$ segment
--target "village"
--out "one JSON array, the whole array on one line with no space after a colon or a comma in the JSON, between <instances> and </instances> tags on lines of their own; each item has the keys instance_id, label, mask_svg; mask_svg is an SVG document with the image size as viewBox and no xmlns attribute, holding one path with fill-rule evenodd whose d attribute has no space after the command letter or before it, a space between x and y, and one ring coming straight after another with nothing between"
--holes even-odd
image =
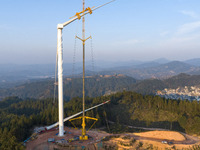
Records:
<instances>
[{"instance_id":1,"label":"village","mask_svg":"<svg viewBox=\"0 0 200 150\"><path fill-rule=\"evenodd\" d=\"M161 91L159 89L156 93L156 95L158 95L167 99L177 99L186 100L184 99L191 100L189 101L195 100L199 101L200 99L200 87L198 86L186 86L182 87L179 87L175 89L167 88Z\"/></svg>"}]
</instances>

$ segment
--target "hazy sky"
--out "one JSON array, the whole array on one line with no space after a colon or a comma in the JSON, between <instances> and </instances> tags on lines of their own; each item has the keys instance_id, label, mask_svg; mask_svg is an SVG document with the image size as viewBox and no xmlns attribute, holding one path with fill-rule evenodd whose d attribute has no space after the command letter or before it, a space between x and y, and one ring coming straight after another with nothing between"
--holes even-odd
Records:
<instances>
[{"instance_id":1,"label":"hazy sky","mask_svg":"<svg viewBox=\"0 0 200 150\"><path fill-rule=\"evenodd\" d=\"M86 15L86 36L92 35L93 48L95 60L109 60L116 61L139 60L150 60L162 57L173 60L182 60L200 57L200 0L116 0L116 1L93 12L93 15ZM82 9L82 0L0 0L0 64L11 63L25 63L29 64L48 63L55 63L57 38L57 23L63 23ZM74 38L76 34L81 37L81 19L67 26L63 30L63 36L64 62L71 62L73 57L75 40ZM86 7L98 6L110 0L86 0ZM81 41L76 40L76 61L81 60ZM91 59L91 41L87 40L87 51L86 55L87 59Z\"/></svg>"}]
</instances>

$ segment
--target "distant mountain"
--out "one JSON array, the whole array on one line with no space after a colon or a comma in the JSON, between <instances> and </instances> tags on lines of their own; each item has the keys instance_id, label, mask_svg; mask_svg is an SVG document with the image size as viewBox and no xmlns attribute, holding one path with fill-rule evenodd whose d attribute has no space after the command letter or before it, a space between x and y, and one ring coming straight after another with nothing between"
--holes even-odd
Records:
<instances>
[{"instance_id":1,"label":"distant mountain","mask_svg":"<svg viewBox=\"0 0 200 150\"><path fill-rule=\"evenodd\" d=\"M179 61L171 61L173 62L166 63L154 68L152 68L155 72L156 70L156 74L158 74L158 77L160 73L162 78L163 75L164 76L165 73L169 75L170 76L171 76L182 73L190 73L190 72L199 70L200 68L196 67L193 66Z\"/></svg>"},{"instance_id":2,"label":"distant mountain","mask_svg":"<svg viewBox=\"0 0 200 150\"><path fill-rule=\"evenodd\" d=\"M55 74L55 64L44 64L26 65L6 64L2 65L1 63L0 66L0 89L3 88L10 88L27 82L31 82L33 80L37 79L41 79L54 78ZM64 64L63 65L63 72L64 76L72 76L79 75L81 72L82 74L82 64L80 63L78 63L74 65L70 63L66 63ZM93 66L88 64L87 69L89 69L86 73L92 75L96 74L93 70ZM95 71L103 70L101 68L97 67L95 67ZM91 70L93 71L88 71Z\"/></svg>"},{"instance_id":3,"label":"distant mountain","mask_svg":"<svg viewBox=\"0 0 200 150\"><path fill-rule=\"evenodd\" d=\"M168 63L170 61L164 58L160 58L152 61L139 61L135 60L124 62L105 62L101 63L103 62L97 62L99 63L99 67L100 65L103 69L103 65L105 67L103 71L112 70L118 70L132 68L143 68L154 67L164 63Z\"/></svg>"},{"instance_id":4,"label":"distant mountain","mask_svg":"<svg viewBox=\"0 0 200 150\"><path fill-rule=\"evenodd\" d=\"M195 59L190 59L183 62L190 64L190 65L199 66L200 68L200 58L193 58Z\"/></svg>"},{"instance_id":5,"label":"distant mountain","mask_svg":"<svg viewBox=\"0 0 200 150\"><path fill-rule=\"evenodd\" d=\"M193 66L189 64L183 62L177 61L173 61L165 64L152 63L150 63L138 65L138 67L131 67L119 70L107 71L102 72L100 73L107 74L116 74L122 73L128 76L130 76L137 79L146 79L153 78L162 79L171 77L177 75L181 73L194 74L198 74L199 71L200 73L200 67Z\"/></svg>"},{"instance_id":6,"label":"distant mountain","mask_svg":"<svg viewBox=\"0 0 200 150\"><path fill-rule=\"evenodd\" d=\"M139 65L135 66L135 68L139 68L140 69L145 68L156 67L160 65L160 63L153 61L151 62L149 62L143 63Z\"/></svg>"},{"instance_id":7,"label":"distant mountain","mask_svg":"<svg viewBox=\"0 0 200 150\"><path fill-rule=\"evenodd\" d=\"M171 61L165 58L159 58L152 61L159 63L160 64L170 63L169 62Z\"/></svg>"},{"instance_id":8,"label":"distant mountain","mask_svg":"<svg viewBox=\"0 0 200 150\"><path fill-rule=\"evenodd\" d=\"M185 73L193 75L200 75L200 58L193 59L182 62L180 61L170 61L164 58L160 58L153 61L139 61L135 60L122 62L98 61L93 66L90 62L86 62L86 71L87 69L86 75L90 76L97 75L107 75L124 74L131 77L141 80L146 79L165 79L177 75L181 73ZM41 79L54 78L55 74L55 64L18 65L9 64L5 65L0 65L0 88L9 88L28 82L33 82L30 80ZM78 62L74 64L68 63L63 64L63 72L64 76L69 76L80 77L82 74L82 62Z\"/></svg>"}]
</instances>

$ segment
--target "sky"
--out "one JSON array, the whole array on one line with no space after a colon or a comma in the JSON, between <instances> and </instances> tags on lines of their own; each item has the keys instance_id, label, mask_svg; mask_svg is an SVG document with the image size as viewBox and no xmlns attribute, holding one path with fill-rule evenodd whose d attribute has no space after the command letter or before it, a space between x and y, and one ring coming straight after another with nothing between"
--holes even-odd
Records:
<instances>
[{"instance_id":1,"label":"sky","mask_svg":"<svg viewBox=\"0 0 200 150\"><path fill-rule=\"evenodd\" d=\"M124 61L139 60L146 61L161 58L166 58L170 60L185 60L193 58L200 58L200 0L117 0L95 11L90 15L86 15L86 37L92 36L92 40L86 41L86 60L92 60L90 59L109 61ZM0 0L0 64L7 64L11 63L18 64L44 64L55 63L56 58L57 30L57 24L66 22L71 17L82 10L82 0ZM63 28L63 63L72 62L74 57L77 61L81 61L82 52L81 41L75 38L76 35L82 38L82 23L80 19ZM110 1L108 0L86 0L86 7L96 7Z\"/></svg>"}]
</instances>

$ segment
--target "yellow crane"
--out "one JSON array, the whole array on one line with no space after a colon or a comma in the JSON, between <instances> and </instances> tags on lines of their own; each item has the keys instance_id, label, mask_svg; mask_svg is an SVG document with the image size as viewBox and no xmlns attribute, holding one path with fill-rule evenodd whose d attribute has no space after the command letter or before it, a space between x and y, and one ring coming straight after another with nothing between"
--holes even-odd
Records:
<instances>
[{"instance_id":1,"label":"yellow crane","mask_svg":"<svg viewBox=\"0 0 200 150\"><path fill-rule=\"evenodd\" d=\"M87 39L92 38L91 36L87 38L85 38L85 12L90 12L88 13L92 14L92 9L89 7L85 9L85 0L83 0L83 10L75 15L76 17L77 15L78 19L81 19L80 13L82 16L82 38L81 38L77 36L75 37L82 41L83 49L83 78L82 76L83 82L83 89L82 93L83 97L82 96L83 100L83 116L79 117L69 120L73 125L74 125L71 121L79 119L82 119L82 135L78 138L81 140L88 140L88 136L86 134L86 128L85 130L86 125L86 121L84 120L89 119L95 120L95 121L91 127L90 128L95 124L98 119L90 117L85 116L85 44L86 40L89 40Z\"/></svg>"}]
</instances>

